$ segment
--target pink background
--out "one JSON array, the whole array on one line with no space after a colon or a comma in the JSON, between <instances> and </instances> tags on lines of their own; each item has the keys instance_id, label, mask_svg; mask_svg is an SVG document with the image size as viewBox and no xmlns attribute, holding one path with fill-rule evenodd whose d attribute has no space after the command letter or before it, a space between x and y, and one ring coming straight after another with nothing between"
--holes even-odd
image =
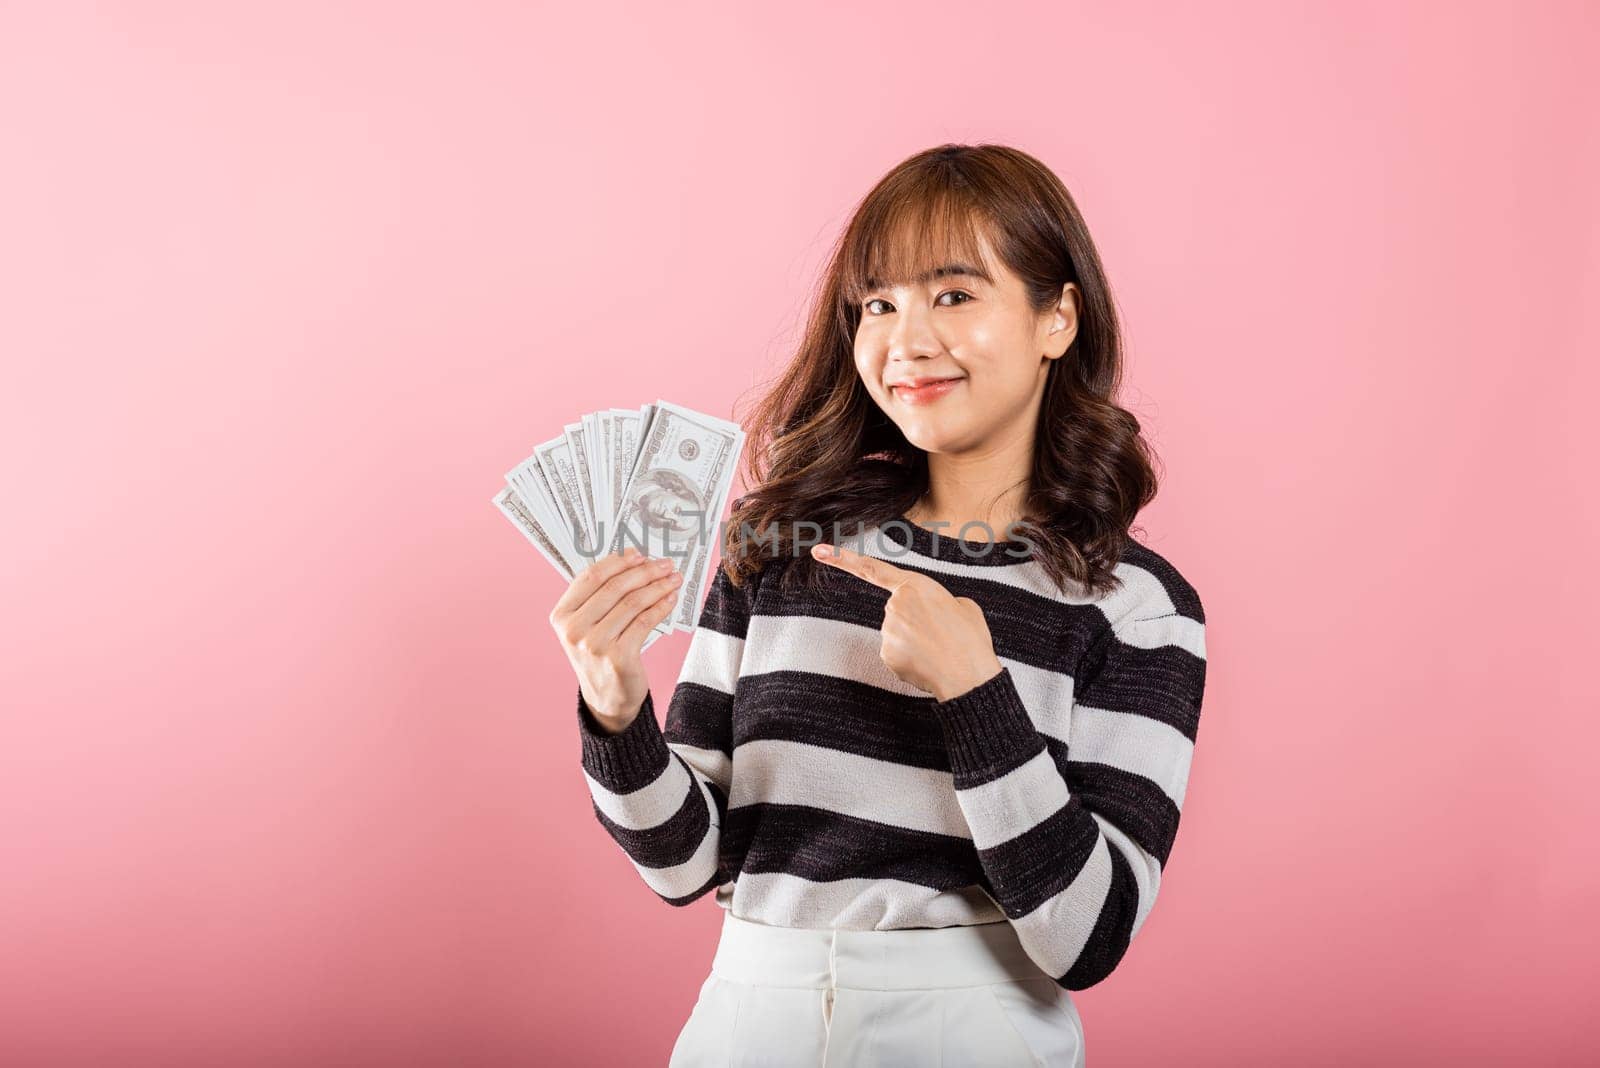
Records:
<instances>
[{"instance_id":1,"label":"pink background","mask_svg":"<svg viewBox=\"0 0 1600 1068\"><path fill-rule=\"evenodd\" d=\"M0 335L5 518L0 566L0 1061L21 1066L660 1064L710 964L721 913L707 898L680 912L655 900L592 815L579 767L572 676L545 618L565 584L488 503L506 469L580 412L665 398L729 416L789 353L821 257L858 196L904 155L948 140L1009 142L1040 156L1068 182L1095 232L1129 325L1129 405L1145 422L1168 476L1143 525L1206 598L1211 675L1185 818L1157 909L1113 979L1078 996L1094 1065L1594 1062L1600 872L1595 842L1597 445L1600 90L1582 65L1600 50L1594 4L1015 5L346 5L48 4L0 7ZM658 694L669 693L688 640L680 633L646 654Z\"/></svg>"}]
</instances>

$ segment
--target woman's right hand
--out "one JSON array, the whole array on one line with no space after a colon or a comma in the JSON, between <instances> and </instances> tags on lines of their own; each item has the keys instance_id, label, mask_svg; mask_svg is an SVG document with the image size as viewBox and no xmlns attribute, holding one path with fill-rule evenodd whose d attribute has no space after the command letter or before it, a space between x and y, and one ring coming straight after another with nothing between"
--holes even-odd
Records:
<instances>
[{"instance_id":1,"label":"woman's right hand","mask_svg":"<svg viewBox=\"0 0 1600 1068\"><path fill-rule=\"evenodd\" d=\"M682 578L669 557L649 558L631 546L624 553L607 555L576 575L548 617L579 680L582 697L597 720L614 734L627 727L638 714L648 690L648 679L642 665L641 646L652 629L669 616L675 604Z\"/></svg>"}]
</instances>

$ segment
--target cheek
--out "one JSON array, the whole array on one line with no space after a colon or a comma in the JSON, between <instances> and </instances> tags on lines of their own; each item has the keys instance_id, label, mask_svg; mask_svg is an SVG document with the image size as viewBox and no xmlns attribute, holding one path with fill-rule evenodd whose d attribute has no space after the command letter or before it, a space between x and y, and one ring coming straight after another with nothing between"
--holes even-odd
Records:
<instances>
[{"instance_id":1,"label":"cheek","mask_svg":"<svg viewBox=\"0 0 1600 1068\"><path fill-rule=\"evenodd\" d=\"M963 333L961 345L956 351L970 372L1003 391L1013 388L1024 389L1030 386L1038 365L1030 353L1035 344L1033 338L1009 320L974 319Z\"/></svg>"},{"instance_id":2,"label":"cheek","mask_svg":"<svg viewBox=\"0 0 1600 1068\"><path fill-rule=\"evenodd\" d=\"M962 336L962 342L977 359L981 359L987 366L1003 370L1009 356L1025 347L1025 339L1017 334L1014 323L1009 316L974 316L965 325Z\"/></svg>"},{"instance_id":3,"label":"cheek","mask_svg":"<svg viewBox=\"0 0 1600 1068\"><path fill-rule=\"evenodd\" d=\"M868 387L875 389L881 379L882 361L864 346L856 348L854 356L854 363L858 374Z\"/></svg>"}]
</instances>

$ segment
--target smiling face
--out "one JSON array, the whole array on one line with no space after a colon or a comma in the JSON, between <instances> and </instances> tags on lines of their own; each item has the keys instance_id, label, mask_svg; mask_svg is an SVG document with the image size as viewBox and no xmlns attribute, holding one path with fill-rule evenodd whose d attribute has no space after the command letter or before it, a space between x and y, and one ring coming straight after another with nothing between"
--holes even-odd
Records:
<instances>
[{"instance_id":1,"label":"smiling face","mask_svg":"<svg viewBox=\"0 0 1600 1068\"><path fill-rule=\"evenodd\" d=\"M987 239L980 238L982 261L944 263L925 278L900 280L869 289L861 300L860 321L853 343L857 371L876 403L912 444L930 453L956 454L983 450L1008 433L1024 432L1031 439L1050 362L1064 354L1076 332L1076 285L1066 284L1061 303L1036 314L1029 304L1024 282L995 257Z\"/></svg>"}]
</instances>

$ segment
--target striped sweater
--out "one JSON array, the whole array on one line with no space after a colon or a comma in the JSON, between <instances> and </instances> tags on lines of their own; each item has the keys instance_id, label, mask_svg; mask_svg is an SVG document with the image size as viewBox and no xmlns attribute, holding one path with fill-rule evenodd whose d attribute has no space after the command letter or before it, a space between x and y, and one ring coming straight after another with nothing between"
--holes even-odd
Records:
<instances>
[{"instance_id":1,"label":"striped sweater","mask_svg":"<svg viewBox=\"0 0 1600 1068\"><path fill-rule=\"evenodd\" d=\"M577 696L582 766L597 817L653 891L671 905L686 905L709 892L737 917L775 926L880 930L1009 921L1030 958L1067 990L1086 989L1111 973L1152 908L1177 829L1195 741L1205 673L1204 614L1196 591L1165 559L1143 545L1129 545L1116 569L1122 587L1098 597L1064 592L1052 583L1025 542L969 543L900 518L844 541L862 552L928 575L982 607L1002 669L992 678L942 703L891 673L879 657L886 590L821 564L822 588L779 592L776 559L738 588L717 567L661 728L649 693L628 729L608 734Z\"/></svg>"}]
</instances>

